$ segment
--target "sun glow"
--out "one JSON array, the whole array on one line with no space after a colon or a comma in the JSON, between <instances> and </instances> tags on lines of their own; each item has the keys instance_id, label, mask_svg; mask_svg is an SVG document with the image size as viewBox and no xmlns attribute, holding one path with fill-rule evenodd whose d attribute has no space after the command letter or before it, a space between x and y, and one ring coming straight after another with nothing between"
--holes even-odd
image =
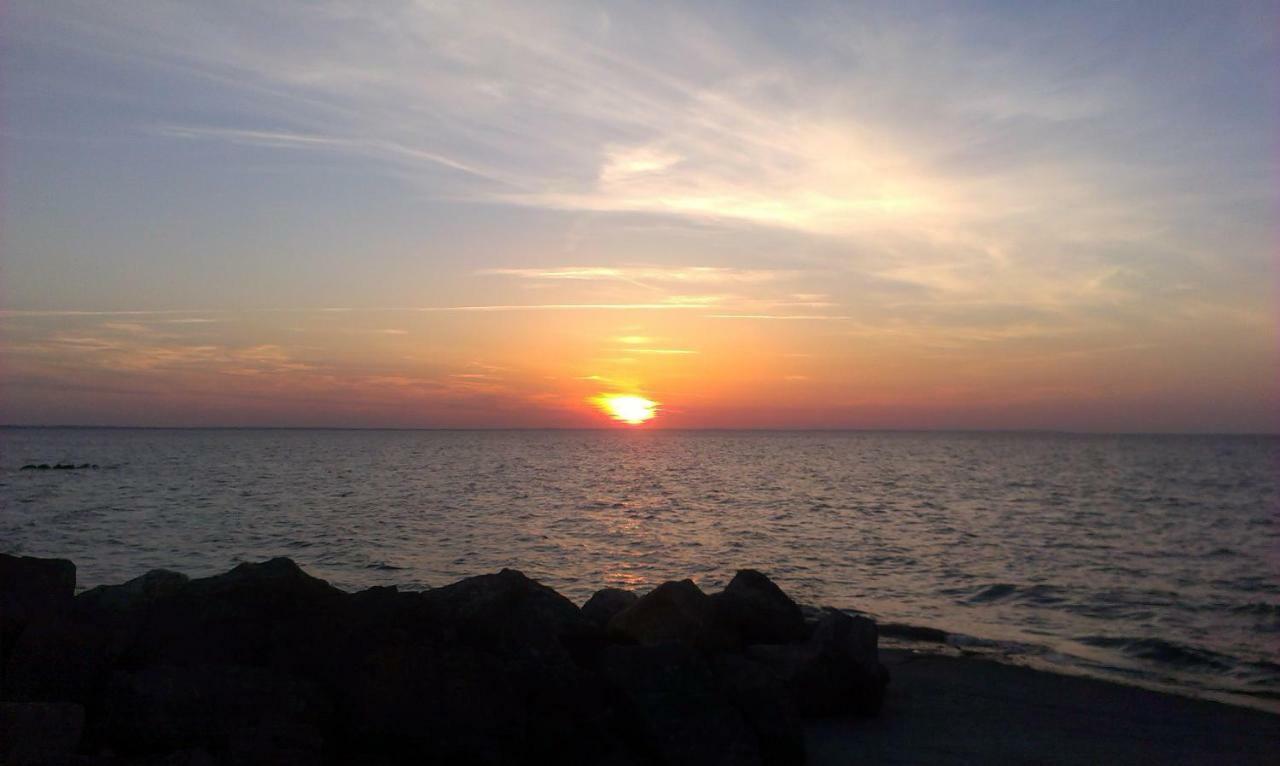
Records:
<instances>
[{"instance_id":1,"label":"sun glow","mask_svg":"<svg viewBox=\"0 0 1280 766\"><path fill-rule=\"evenodd\" d=\"M638 425L652 419L656 414L658 403L637 395L617 394L603 394L594 398L594 403L613 419L632 425Z\"/></svg>"}]
</instances>

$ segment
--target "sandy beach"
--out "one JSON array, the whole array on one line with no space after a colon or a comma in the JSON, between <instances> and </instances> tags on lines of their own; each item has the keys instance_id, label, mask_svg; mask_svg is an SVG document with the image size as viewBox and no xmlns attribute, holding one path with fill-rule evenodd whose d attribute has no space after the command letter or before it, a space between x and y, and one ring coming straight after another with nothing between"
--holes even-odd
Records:
<instances>
[{"instance_id":1,"label":"sandy beach","mask_svg":"<svg viewBox=\"0 0 1280 766\"><path fill-rule=\"evenodd\" d=\"M892 677L881 716L869 719L833 719L810 723L804 734L811 764L1004 763L1070 764L1274 764L1280 736L1280 716L1256 710L1086 678L1057 674L970 657L953 657L890 649L879 652Z\"/></svg>"}]
</instances>

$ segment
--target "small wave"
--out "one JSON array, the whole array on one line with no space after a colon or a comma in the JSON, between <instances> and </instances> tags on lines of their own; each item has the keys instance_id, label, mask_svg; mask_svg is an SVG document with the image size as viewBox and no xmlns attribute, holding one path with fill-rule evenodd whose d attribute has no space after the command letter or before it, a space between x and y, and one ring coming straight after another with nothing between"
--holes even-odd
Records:
<instances>
[{"instance_id":1,"label":"small wave","mask_svg":"<svg viewBox=\"0 0 1280 766\"><path fill-rule=\"evenodd\" d=\"M969 598L967 602L974 603L988 603L1002 600L1014 594L1018 589L1016 585L1005 583L1000 583L987 586Z\"/></svg>"},{"instance_id":2,"label":"small wave","mask_svg":"<svg viewBox=\"0 0 1280 766\"><path fill-rule=\"evenodd\" d=\"M879 627L879 634L888 637L930 643L946 644L950 635L945 631L935 628L899 623L881 623Z\"/></svg>"},{"instance_id":3,"label":"small wave","mask_svg":"<svg viewBox=\"0 0 1280 766\"><path fill-rule=\"evenodd\" d=\"M1266 617L1280 617L1280 604L1276 603L1260 602L1253 602L1230 607L1230 611L1237 614L1241 614L1254 615Z\"/></svg>"},{"instance_id":4,"label":"small wave","mask_svg":"<svg viewBox=\"0 0 1280 766\"><path fill-rule=\"evenodd\" d=\"M1223 672L1233 669L1237 663L1233 658L1204 649L1155 638L1112 637L1108 636L1087 636L1077 639L1080 643L1100 648L1117 649L1128 656L1182 669L1208 669Z\"/></svg>"},{"instance_id":5,"label":"small wave","mask_svg":"<svg viewBox=\"0 0 1280 766\"><path fill-rule=\"evenodd\" d=\"M994 603L1011 599L1017 601L1045 605L1059 604L1065 600L1059 593L1059 589L1054 586L1042 584L1023 586L1007 583L998 583L983 586L966 599L964 603L975 604Z\"/></svg>"}]
</instances>

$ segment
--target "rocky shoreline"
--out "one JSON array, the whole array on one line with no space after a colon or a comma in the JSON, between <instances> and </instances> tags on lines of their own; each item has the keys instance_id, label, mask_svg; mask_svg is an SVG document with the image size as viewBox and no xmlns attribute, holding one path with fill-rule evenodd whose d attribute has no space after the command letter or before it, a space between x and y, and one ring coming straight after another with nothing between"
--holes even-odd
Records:
<instances>
[{"instance_id":1,"label":"rocky shoreline","mask_svg":"<svg viewBox=\"0 0 1280 766\"><path fill-rule=\"evenodd\" d=\"M238 566L223 575L197 579L160 569L120 585L99 587L75 595L75 566L70 561L0 555L0 752L8 764L507 763L629 764L804 764L806 720L876 716L883 703L889 674L879 660L876 622L831 609L805 612L762 573L742 569L722 592L706 595L692 581L668 582L642 596L618 589L601 590L581 606L510 568L420 593L380 587L349 594L307 574L287 558Z\"/></svg>"}]
</instances>

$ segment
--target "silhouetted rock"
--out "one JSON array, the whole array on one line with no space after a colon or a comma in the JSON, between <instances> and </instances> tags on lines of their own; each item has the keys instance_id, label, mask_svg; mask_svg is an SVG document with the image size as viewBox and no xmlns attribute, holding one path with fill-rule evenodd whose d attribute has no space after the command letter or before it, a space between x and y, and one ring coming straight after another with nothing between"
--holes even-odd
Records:
<instances>
[{"instance_id":1,"label":"silhouetted rock","mask_svg":"<svg viewBox=\"0 0 1280 766\"><path fill-rule=\"evenodd\" d=\"M84 710L80 705L67 703L30 703L0 702L0 763L10 766L45 766L56 763L66 763L75 752L80 741L84 723Z\"/></svg>"},{"instance_id":2,"label":"silhouetted rock","mask_svg":"<svg viewBox=\"0 0 1280 766\"><path fill-rule=\"evenodd\" d=\"M20 637L12 652L7 674L9 695L15 699L89 701L104 683L107 670L132 645L145 620L147 608L161 599L174 595L187 581L186 576L163 570L156 570L121 585L97 587L78 595L58 618L34 624Z\"/></svg>"},{"instance_id":3,"label":"silhouetted rock","mask_svg":"<svg viewBox=\"0 0 1280 766\"><path fill-rule=\"evenodd\" d=\"M764 574L751 568L738 571L724 591L711 597L717 611L726 623L733 626L746 643L782 643L803 640L807 633L804 618L798 605Z\"/></svg>"},{"instance_id":4,"label":"silhouetted rock","mask_svg":"<svg viewBox=\"0 0 1280 766\"><path fill-rule=\"evenodd\" d=\"M748 656L772 668L796 701L802 715L807 717L834 715L851 711L861 715L874 715L880 709L888 679L887 671L878 661L878 638L874 621L864 617L853 617L835 610L829 610L815 627L812 636L804 643L780 645L757 645L749 647Z\"/></svg>"},{"instance_id":5,"label":"silhouetted rock","mask_svg":"<svg viewBox=\"0 0 1280 766\"><path fill-rule=\"evenodd\" d=\"M343 648L339 689L340 718L350 726L343 746L354 756L370 749L393 761L493 763L548 760L564 763L590 763L611 747L607 723L608 706L597 680L574 662L573 649L580 642L603 637L566 598L512 569L469 579L421 594L401 594L389 589L374 589L354 595L346 607L360 626Z\"/></svg>"},{"instance_id":6,"label":"silhouetted rock","mask_svg":"<svg viewBox=\"0 0 1280 766\"><path fill-rule=\"evenodd\" d=\"M634 592L616 588L607 588L596 591L582 607L582 613L591 622L601 628L605 628L614 616L638 601L638 597Z\"/></svg>"},{"instance_id":7,"label":"silhouetted rock","mask_svg":"<svg viewBox=\"0 0 1280 766\"><path fill-rule=\"evenodd\" d=\"M49 755L50 762L214 764L375 762L627 764L654 763L798 764L804 760L799 715L877 708L883 690L873 622L825 611L804 643L755 645L743 656L735 626L754 638L794 635L798 608L765 577L746 570L715 600L688 581L666 583L643 597L607 588L580 609L555 591L510 568L421 593L380 586L349 595L304 572L288 558L238 566L225 574L193 580L159 569L120 585L98 587L74 597L74 566L69 562L0 556L0 594L14 641L4 664L0 734L13 731L26 758L43 758L55 733L76 747Z\"/></svg>"},{"instance_id":8,"label":"silhouetted rock","mask_svg":"<svg viewBox=\"0 0 1280 766\"><path fill-rule=\"evenodd\" d=\"M761 764L761 755L757 740L740 713L720 691L711 670L698 652L686 645L668 643L655 646L616 646L604 651L598 670L621 700L627 729L623 734L624 739L656 762L673 766L688 764Z\"/></svg>"},{"instance_id":9,"label":"silhouetted rock","mask_svg":"<svg viewBox=\"0 0 1280 766\"><path fill-rule=\"evenodd\" d=\"M76 567L71 561L60 559L47 559L0 554L0 670L4 669L4 664L21 634L28 625L51 619L65 612L70 606L75 588Z\"/></svg>"},{"instance_id":10,"label":"silhouetted rock","mask_svg":"<svg viewBox=\"0 0 1280 766\"><path fill-rule=\"evenodd\" d=\"M358 660L341 692L340 719L346 728L341 747L352 756L363 753L392 762L448 763L453 762L496 763L520 760L530 711L521 698L519 686L504 670L503 663L485 653L454 645L399 643L378 648Z\"/></svg>"},{"instance_id":11,"label":"silhouetted rock","mask_svg":"<svg viewBox=\"0 0 1280 766\"><path fill-rule=\"evenodd\" d=\"M515 570L504 569L497 574L467 578L452 585L426 592L424 596L450 634L467 643L492 650L522 654L537 652L544 661L549 654L565 659L563 640L596 633L595 629L572 602L552 589L538 583Z\"/></svg>"},{"instance_id":12,"label":"silhouetted rock","mask_svg":"<svg viewBox=\"0 0 1280 766\"><path fill-rule=\"evenodd\" d=\"M190 581L186 575L168 570L156 569L119 585L103 585L87 590L76 597L77 605L101 611L139 609L176 594Z\"/></svg>"},{"instance_id":13,"label":"silhouetted rock","mask_svg":"<svg viewBox=\"0 0 1280 766\"><path fill-rule=\"evenodd\" d=\"M307 574L288 558L278 558L256 564L243 563L223 575L191 580L167 597L157 600L147 611L146 629L140 632L130 647L126 660L134 664L161 663L188 665L203 663L258 666L305 667L331 654L333 637L341 633L341 608L347 594Z\"/></svg>"},{"instance_id":14,"label":"silhouetted rock","mask_svg":"<svg viewBox=\"0 0 1280 766\"><path fill-rule=\"evenodd\" d=\"M767 666L738 654L724 654L713 657L712 664L721 688L756 736L764 765L795 766L805 762L805 749L802 722L796 704L776 674Z\"/></svg>"},{"instance_id":15,"label":"silhouetted rock","mask_svg":"<svg viewBox=\"0 0 1280 766\"><path fill-rule=\"evenodd\" d=\"M615 615L608 624L608 631L612 634L628 638L642 644L683 643L705 651L718 651L732 649L739 645L738 637L719 619L711 599L690 580L664 583L637 600L634 604Z\"/></svg>"},{"instance_id":16,"label":"silhouetted rock","mask_svg":"<svg viewBox=\"0 0 1280 766\"><path fill-rule=\"evenodd\" d=\"M154 605L177 594L188 581L187 576L164 570L155 570L120 585L96 587L78 595L60 618L33 625L17 642L9 664L9 692L13 698L36 700L66 700L88 703L99 694L112 665L133 647Z\"/></svg>"},{"instance_id":17,"label":"silhouetted rock","mask_svg":"<svg viewBox=\"0 0 1280 766\"><path fill-rule=\"evenodd\" d=\"M196 747L224 757L237 750L243 757L226 759L233 763L320 763L323 752L325 724L332 719L328 698L317 684L297 675L272 669L229 664L178 665L160 662L135 670L116 671L102 696L102 702L87 734L92 743L134 759Z\"/></svg>"}]
</instances>

